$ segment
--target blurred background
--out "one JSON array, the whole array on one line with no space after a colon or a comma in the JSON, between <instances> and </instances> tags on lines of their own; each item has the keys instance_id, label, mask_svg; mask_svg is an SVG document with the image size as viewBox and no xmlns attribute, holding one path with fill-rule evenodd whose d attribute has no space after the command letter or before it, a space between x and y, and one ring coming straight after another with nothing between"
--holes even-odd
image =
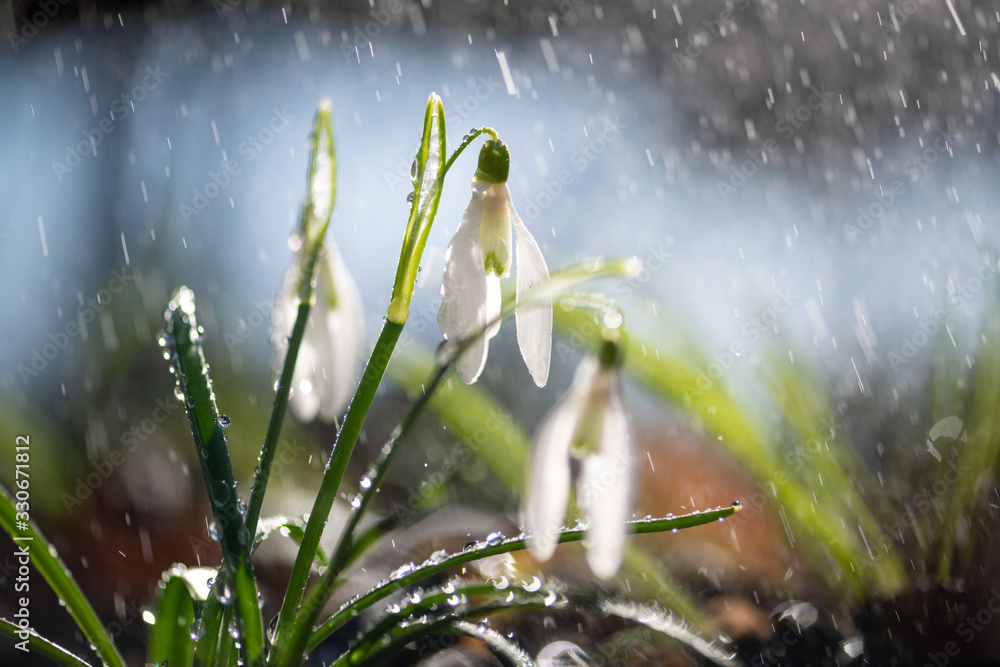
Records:
<instances>
[{"instance_id":1,"label":"blurred background","mask_svg":"<svg viewBox=\"0 0 1000 667\"><path fill-rule=\"evenodd\" d=\"M159 574L175 563L217 565L194 447L156 338L170 293L183 283L195 290L221 411L231 416L230 447L246 493L273 400L269 315L292 254L288 244L303 199L311 117L324 96L333 101L339 184L332 232L363 296L369 350L385 312L408 210L409 173L429 92L442 95L452 146L472 127L493 126L511 148L513 201L553 267L596 257L639 256L647 268L638 278L597 286L622 304L635 345L628 391L644 456L640 517L741 502L749 508L739 522L637 540L705 615L698 627L769 646L783 602L806 599L824 659L852 659L851 636L871 652L881 636L895 664L920 664L955 635L963 614L981 609L998 575L989 547L998 499L993 475L1000 432L992 420L997 302L1000 11L968 0L821 3L646 1L624 3L371 0L328 4L213 0L206 2L8 2L0 10L0 338L0 480L10 486L15 435L32 435L32 515L51 538L132 661L142 662L142 607L154 603ZM517 523L519 488L474 454L451 466L428 524L388 548L356 585L360 591L400 563ZM479 386L528 433L565 388L581 355L572 318L562 320L549 385L537 390L518 358L512 329L501 332ZM399 362L418 364L441 338L436 319L444 251L469 197L476 152L468 151L453 167L426 250ZM290 421L264 513L308 513L336 427ZM399 460L385 495L386 507L412 499L454 455L462 426L430 415ZM403 413L415 373L390 370L356 454L359 475ZM266 604L276 605L295 545L277 539L258 554ZM39 632L78 647L69 623L40 581L32 597ZM857 554L900 563L894 574L854 576L829 544L838 532ZM557 637L594 656L583 624L573 617L525 640L534 655ZM688 664L695 656L645 641L615 664ZM565 549L550 570L591 587L577 551ZM0 615L10 612L12 546L0 545ZM771 482L780 471L801 478L799 504ZM977 632L963 656L996 656L996 642ZM471 647L447 647L470 661ZM2 644L0 658L23 660Z\"/></svg>"}]
</instances>

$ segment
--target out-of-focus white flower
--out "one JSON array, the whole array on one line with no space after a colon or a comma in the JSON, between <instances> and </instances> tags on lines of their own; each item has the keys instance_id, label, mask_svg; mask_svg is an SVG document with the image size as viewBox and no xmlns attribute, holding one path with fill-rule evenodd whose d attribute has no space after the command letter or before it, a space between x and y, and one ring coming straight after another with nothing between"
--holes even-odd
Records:
<instances>
[{"instance_id":1,"label":"out-of-focus white flower","mask_svg":"<svg viewBox=\"0 0 1000 667\"><path fill-rule=\"evenodd\" d=\"M588 564L595 574L605 579L613 576L621 565L626 529L625 523L630 516L635 460L628 418L621 397L620 378L621 350L615 341L605 341L598 356L585 359L578 368L570 387L543 420L535 433L524 518L529 533L528 544L537 560L548 560L554 553L565 517L569 497L572 459L580 461L576 482L576 501L590 527L585 543Z\"/></svg>"},{"instance_id":2,"label":"out-of-focus white flower","mask_svg":"<svg viewBox=\"0 0 1000 667\"><path fill-rule=\"evenodd\" d=\"M518 300L533 285L548 280L549 275L546 263L538 245L515 210L506 183L509 170L509 151L503 142L491 139L485 143L480 154L478 169L472 181L472 198L447 250L441 292L443 300L437 320L446 340L459 340L484 328L491 322L498 321L484 335L477 338L455 362L457 372L465 383L475 382L485 366L490 339L498 333L501 307L500 279L509 275L513 249L516 259L516 296ZM552 314L551 299L542 299L515 311L517 337L522 356L536 385L543 386L547 383L551 356Z\"/></svg>"},{"instance_id":3,"label":"out-of-focus white flower","mask_svg":"<svg viewBox=\"0 0 1000 667\"><path fill-rule=\"evenodd\" d=\"M299 351L292 382L292 391L289 401L292 412L301 421L310 422L317 417L329 424L342 413L351 397L358 379L358 365L363 339L362 307L358 289L335 244L330 242L324 244L317 261L315 300ZM276 363L280 370L296 318L299 301L297 288L300 283L301 269L297 260L291 268L273 315L272 343L278 353Z\"/></svg>"}]
</instances>

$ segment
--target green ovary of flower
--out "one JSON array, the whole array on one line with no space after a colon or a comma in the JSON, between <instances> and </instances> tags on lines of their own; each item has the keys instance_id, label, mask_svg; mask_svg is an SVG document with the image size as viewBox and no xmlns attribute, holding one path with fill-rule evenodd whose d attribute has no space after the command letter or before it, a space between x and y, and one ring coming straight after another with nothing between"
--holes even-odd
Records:
<instances>
[{"instance_id":1,"label":"green ovary of flower","mask_svg":"<svg viewBox=\"0 0 1000 667\"><path fill-rule=\"evenodd\" d=\"M501 184L506 183L509 174L510 162L510 153L505 143L496 139L489 139L484 144L480 153L476 178L494 184Z\"/></svg>"}]
</instances>

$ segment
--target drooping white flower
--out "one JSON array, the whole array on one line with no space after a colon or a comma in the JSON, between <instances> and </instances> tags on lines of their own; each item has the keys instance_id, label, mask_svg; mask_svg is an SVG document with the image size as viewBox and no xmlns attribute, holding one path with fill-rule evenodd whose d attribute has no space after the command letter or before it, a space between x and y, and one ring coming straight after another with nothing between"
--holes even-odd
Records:
<instances>
[{"instance_id":1,"label":"drooping white flower","mask_svg":"<svg viewBox=\"0 0 1000 667\"><path fill-rule=\"evenodd\" d=\"M548 280L549 273L541 250L514 208L506 181L509 171L509 150L500 140L487 140L480 154L478 169L472 181L472 198L448 247L441 290L443 302L437 319L446 340L459 340L482 329L499 317L501 309L500 279L509 275L513 251L516 262L516 295L518 300L531 286ZM551 300L540 299L530 305L516 308L515 315L518 342L523 359L536 385L543 386L547 383L551 356L552 314ZM499 330L498 322L482 336L475 340L455 363L458 374L467 384L475 382L485 366L489 341Z\"/></svg>"},{"instance_id":2,"label":"drooping white flower","mask_svg":"<svg viewBox=\"0 0 1000 667\"><path fill-rule=\"evenodd\" d=\"M576 482L576 502L591 527L585 542L588 565L598 577L609 578L617 572L621 564L626 531L625 523L631 515L636 457L633 452L629 422L621 397L620 380L621 350L614 341L605 341L598 356L585 359L578 368L569 389L543 419L533 439L533 448L524 516L525 525L529 532L528 544L537 560L548 560L554 553L565 518L569 498L573 458L580 462Z\"/></svg>"},{"instance_id":3,"label":"drooping white flower","mask_svg":"<svg viewBox=\"0 0 1000 667\"><path fill-rule=\"evenodd\" d=\"M309 422L318 417L329 424L346 408L358 380L358 366L363 340L362 306L358 289L335 244L327 241L321 251L317 263L315 299L299 351L292 382L292 391L289 401L292 412L300 421ZM297 291L301 269L295 261L285 282L285 287L273 312L272 344L278 352L277 367L281 366L296 317L299 303Z\"/></svg>"}]
</instances>

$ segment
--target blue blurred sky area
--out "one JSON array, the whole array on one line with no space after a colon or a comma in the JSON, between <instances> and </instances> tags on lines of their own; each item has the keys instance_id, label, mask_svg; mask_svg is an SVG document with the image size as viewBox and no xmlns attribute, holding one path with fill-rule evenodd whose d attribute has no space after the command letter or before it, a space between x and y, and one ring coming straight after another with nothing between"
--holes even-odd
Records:
<instances>
[{"instance_id":1,"label":"blue blurred sky area","mask_svg":"<svg viewBox=\"0 0 1000 667\"><path fill-rule=\"evenodd\" d=\"M883 131L886 110L856 116L863 89L843 84L843 61L754 91L753 115L740 119L730 98L746 90L714 88L715 102L693 99L686 74L660 53L659 21L674 21L670 11L618 26L600 41L575 31L571 13L515 33L471 22L460 29L439 27L416 5L387 2L348 18L324 19L315 11L260 7L220 0L206 10L156 22L127 11L85 27L52 23L0 59L0 152L4 214L0 227L1 384L7 392L49 391L87 379L64 363L82 339L113 354L119 328L156 329L142 318L102 313L113 272L133 272L136 306L157 313L171 289L185 282L212 305L208 321L221 334L243 331L257 304L273 300L291 256L287 243L303 199L311 117L321 97L332 99L336 124L338 196L332 231L363 293L370 332L384 315L407 212L410 169L429 92L444 97L451 146L471 128L492 125L512 150L511 188L516 205L553 267L592 256L638 255L650 265L642 279L613 286L637 325L663 331L679 318L711 349L726 350L748 321L783 289L796 295L796 305L770 328L825 359L833 372L847 378L888 367L887 358L940 307L957 320L975 321L987 289L957 302L954 286L995 274L996 232L996 146L976 141L976 127L954 127L937 115L905 133ZM414 307L429 345L438 339L434 322L444 250L468 200L477 151L474 146L453 168L425 254ZM239 350L266 366L271 352L262 322ZM851 149L828 128L867 122L866 141ZM702 77L730 42L704 44L693 62ZM61 350L27 381L21 371L51 343ZM742 126L741 140L706 140L714 123Z\"/></svg>"}]
</instances>

